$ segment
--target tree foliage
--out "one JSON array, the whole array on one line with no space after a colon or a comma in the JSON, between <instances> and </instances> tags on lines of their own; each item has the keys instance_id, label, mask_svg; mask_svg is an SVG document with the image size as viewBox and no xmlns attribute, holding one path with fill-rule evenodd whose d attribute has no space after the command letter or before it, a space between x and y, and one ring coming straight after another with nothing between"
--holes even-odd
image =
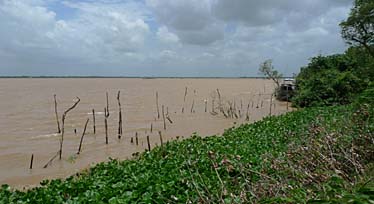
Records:
<instances>
[{"instance_id":1,"label":"tree foliage","mask_svg":"<svg viewBox=\"0 0 374 204\"><path fill-rule=\"evenodd\" d=\"M374 46L373 48L374 42L374 0L356 0L354 6L351 10L349 17L344 21L340 25L342 29L341 33L343 38L345 39L348 44L353 45L359 45L364 47L373 58L374 56Z\"/></svg>"},{"instance_id":2,"label":"tree foliage","mask_svg":"<svg viewBox=\"0 0 374 204\"><path fill-rule=\"evenodd\" d=\"M325 106L351 103L359 93L360 93L367 87L368 81L363 79L358 73L360 73L357 67L357 63L349 54L338 54L340 55L322 56L313 57L307 66L302 68L296 79L296 87L297 91L293 99L292 99L295 106L303 107L318 106Z\"/></svg>"},{"instance_id":3,"label":"tree foliage","mask_svg":"<svg viewBox=\"0 0 374 204\"><path fill-rule=\"evenodd\" d=\"M276 70L274 68L272 64L272 60L270 59L267 60L260 64L260 68L259 69L260 73L264 75L267 78L273 80L275 84L276 84L279 89L280 85L280 79L282 78L282 74L281 74Z\"/></svg>"}]
</instances>

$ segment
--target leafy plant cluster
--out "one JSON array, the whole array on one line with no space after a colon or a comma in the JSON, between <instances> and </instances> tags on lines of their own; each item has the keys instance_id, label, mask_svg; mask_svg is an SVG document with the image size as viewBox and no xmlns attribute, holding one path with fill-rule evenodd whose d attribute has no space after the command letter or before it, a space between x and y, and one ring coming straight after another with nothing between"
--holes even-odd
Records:
<instances>
[{"instance_id":1,"label":"leafy plant cluster","mask_svg":"<svg viewBox=\"0 0 374 204\"><path fill-rule=\"evenodd\" d=\"M373 182L369 179L370 165L373 166L374 153L373 140L373 109L361 108L354 109L348 105L338 107L312 108L275 117L268 117L261 121L229 129L221 136L203 138L196 135L183 141L173 141L147 152L135 155L133 160L120 161L116 160L99 164L86 171L65 180L44 181L41 186L24 192L10 189L8 185L3 185L0 194L0 203L271 203L342 202L346 201L373 202L374 198Z\"/></svg>"},{"instance_id":2,"label":"leafy plant cluster","mask_svg":"<svg viewBox=\"0 0 374 204\"><path fill-rule=\"evenodd\" d=\"M340 104L347 104L352 102L362 91L366 89L370 81L374 81L374 2L371 0L355 0L348 18L340 24L342 37L351 47L343 54L327 56L319 56L312 58L310 62L307 66L302 68L300 73L296 79L296 85L297 91L293 99L293 104L299 107L326 106Z\"/></svg>"},{"instance_id":3,"label":"leafy plant cluster","mask_svg":"<svg viewBox=\"0 0 374 204\"><path fill-rule=\"evenodd\" d=\"M369 83L372 79L367 70L369 66L357 61L358 53L353 51L360 48L352 48L344 54L340 54L328 56L319 56L312 58L308 66L302 68L296 79L296 94L292 100L294 105L300 107L323 106L327 106L341 104L350 104L361 92L367 88ZM374 62L374 60L366 62L369 63Z\"/></svg>"}]
</instances>

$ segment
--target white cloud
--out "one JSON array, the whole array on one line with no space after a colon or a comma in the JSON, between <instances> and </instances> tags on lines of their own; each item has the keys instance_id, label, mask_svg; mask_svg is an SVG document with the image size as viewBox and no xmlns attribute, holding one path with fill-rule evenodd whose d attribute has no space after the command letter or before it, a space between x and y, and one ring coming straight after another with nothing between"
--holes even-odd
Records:
<instances>
[{"instance_id":1,"label":"white cloud","mask_svg":"<svg viewBox=\"0 0 374 204\"><path fill-rule=\"evenodd\" d=\"M260 61L270 58L274 59L275 66L280 68L286 75L296 71L299 67L305 64L310 57L321 52L326 54L344 51L345 46L340 37L339 22L347 17L352 0L281 0L264 0L260 1L238 0L147 0L143 1L101 0L94 1L88 0L67 1L47 0L0 0L0 74L19 73L46 73L47 66L49 73L61 74L66 67L75 67L68 70L74 74L86 74L88 69L95 73L138 73L135 75L147 75L151 73L159 73L167 75L181 75L190 73L222 76L255 75ZM12 73L3 67L15 67ZM70 16L67 18L58 18L62 14Z\"/></svg>"},{"instance_id":2,"label":"white cloud","mask_svg":"<svg viewBox=\"0 0 374 204\"><path fill-rule=\"evenodd\" d=\"M167 43L177 43L179 40L178 36L175 34L169 31L167 27L165 26L161 26L158 30L156 34L157 34L158 39L162 42Z\"/></svg>"},{"instance_id":3,"label":"white cloud","mask_svg":"<svg viewBox=\"0 0 374 204\"><path fill-rule=\"evenodd\" d=\"M212 0L192 0L188 1L180 0L147 0L147 5L151 7L156 17L160 23L177 34L180 40L185 43L189 44L204 45L208 45L224 38L224 24L221 23L214 18L211 13Z\"/></svg>"}]
</instances>

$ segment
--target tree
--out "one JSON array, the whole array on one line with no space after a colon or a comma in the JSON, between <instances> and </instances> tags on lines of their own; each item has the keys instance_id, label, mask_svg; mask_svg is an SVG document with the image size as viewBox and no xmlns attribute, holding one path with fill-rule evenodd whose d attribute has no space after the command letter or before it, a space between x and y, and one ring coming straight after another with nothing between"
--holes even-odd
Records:
<instances>
[{"instance_id":1,"label":"tree","mask_svg":"<svg viewBox=\"0 0 374 204\"><path fill-rule=\"evenodd\" d=\"M354 6L351 10L349 17L344 21L340 25L342 29L341 33L343 38L345 39L348 44L353 45L360 45L364 47L373 58L374 56L374 0L355 0Z\"/></svg>"},{"instance_id":2,"label":"tree","mask_svg":"<svg viewBox=\"0 0 374 204\"><path fill-rule=\"evenodd\" d=\"M264 62L260 64L260 68L259 69L260 73L261 73L268 79L270 79L274 81L278 89L280 86L280 79L282 78L282 74L281 74L276 70L274 68L272 64L272 61L273 60L269 59Z\"/></svg>"}]
</instances>

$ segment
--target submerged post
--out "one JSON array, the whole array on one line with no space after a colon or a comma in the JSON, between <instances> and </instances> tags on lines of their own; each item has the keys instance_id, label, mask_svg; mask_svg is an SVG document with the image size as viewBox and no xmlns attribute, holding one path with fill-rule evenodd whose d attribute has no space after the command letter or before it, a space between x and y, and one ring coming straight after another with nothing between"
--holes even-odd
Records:
<instances>
[{"instance_id":1,"label":"submerged post","mask_svg":"<svg viewBox=\"0 0 374 204\"><path fill-rule=\"evenodd\" d=\"M187 94L188 89L189 88L185 87L184 100L183 102L182 113L184 113L184 108Z\"/></svg>"},{"instance_id":2,"label":"submerged post","mask_svg":"<svg viewBox=\"0 0 374 204\"><path fill-rule=\"evenodd\" d=\"M163 122L164 130L166 130L166 124L164 110L164 105L162 105L162 110Z\"/></svg>"},{"instance_id":3,"label":"submerged post","mask_svg":"<svg viewBox=\"0 0 374 204\"><path fill-rule=\"evenodd\" d=\"M161 131L158 131L161 144L162 147L163 145L163 140Z\"/></svg>"},{"instance_id":4,"label":"submerged post","mask_svg":"<svg viewBox=\"0 0 374 204\"><path fill-rule=\"evenodd\" d=\"M107 121L109 113L108 113L106 108L104 108L104 113L105 117L104 121L105 129L105 134L106 144L108 144L108 126Z\"/></svg>"},{"instance_id":5,"label":"submerged post","mask_svg":"<svg viewBox=\"0 0 374 204\"><path fill-rule=\"evenodd\" d=\"M149 136L148 134L147 136L147 141L148 147L148 151L151 151L150 141Z\"/></svg>"},{"instance_id":6,"label":"submerged post","mask_svg":"<svg viewBox=\"0 0 374 204\"><path fill-rule=\"evenodd\" d=\"M156 90L156 102L157 114L157 118L160 119L159 103L158 98L158 93Z\"/></svg>"},{"instance_id":7,"label":"submerged post","mask_svg":"<svg viewBox=\"0 0 374 204\"><path fill-rule=\"evenodd\" d=\"M123 131L122 133L123 130L122 127L123 129L122 118L122 109L120 99L120 91L118 91L117 97L119 108L119 119L118 134L118 139L121 139Z\"/></svg>"},{"instance_id":8,"label":"submerged post","mask_svg":"<svg viewBox=\"0 0 374 204\"><path fill-rule=\"evenodd\" d=\"M54 94L54 101L55 115L57 123L57 130L58 128L57 133L61 133L60 125L58 116L57 105L56 94Z\"/></svg>"},{"instance_id":9,"label":"submerged post","mask_svg":"<svg viewBox=\"0 0 374 204\"><path fill-rule=\"evenodd\" d=\"M33 167L34 154L32 154L30 164L29 170L30 169L34 168Z\"/></svg>"},{"instance_id":10,"label":"submerged post","mask_svg":"<svg viewBox=\"0 0 374 204\"><path fill-rule=\"evenodd\" d=\"M95 111L96 110L92 109L93 121L93 133L96 134L96 122L95 115Z\"/></svg>"},{"instance_id":11,"label":"submerged post","mask_svg":"<svg viewBox=\"0 0 374 204\"><path fill-rule=\"evenodd\" d=\"M67 114L77 106L80 101L80 99L81 98L77 97L78 100L68 109L65 111L62 117L62 126L61 137L60 144L59 157L60 161L62 157L62 151L64 138L65 128L65 121Z\"/></svg>"},{"instance_id":12,"label":"submerged post","mask_svg":"<svg viewBox=\"0 0 374 204\"><path fill-rule=\"evenodd\" d=\"M109 111L109 105L108 92L106 92L106 107L108 118L110 114Z\"/></svg>"},{"instance_id":13,"label":"submerged post","mask_svg":"<svg viewBox=\"0 0 374 204\"><path fill-rule=\"evenodd\" d=\"M138 142L138 132L136 132L135 137L137 147L139 143Z\"/></svg>"},{"instance_id":14,"label":"submerged post","mask_svg":"<svg viewBox=\"0 0 374 204\"><path fill-rule=\"evenodd\" d=\"M79 146L77 154L80 154L82 145L83 139L85 135L87 126L89 121L89 119L87 119L85 124L83 132L81 137Z\"/></svg>"}]
</instances>

